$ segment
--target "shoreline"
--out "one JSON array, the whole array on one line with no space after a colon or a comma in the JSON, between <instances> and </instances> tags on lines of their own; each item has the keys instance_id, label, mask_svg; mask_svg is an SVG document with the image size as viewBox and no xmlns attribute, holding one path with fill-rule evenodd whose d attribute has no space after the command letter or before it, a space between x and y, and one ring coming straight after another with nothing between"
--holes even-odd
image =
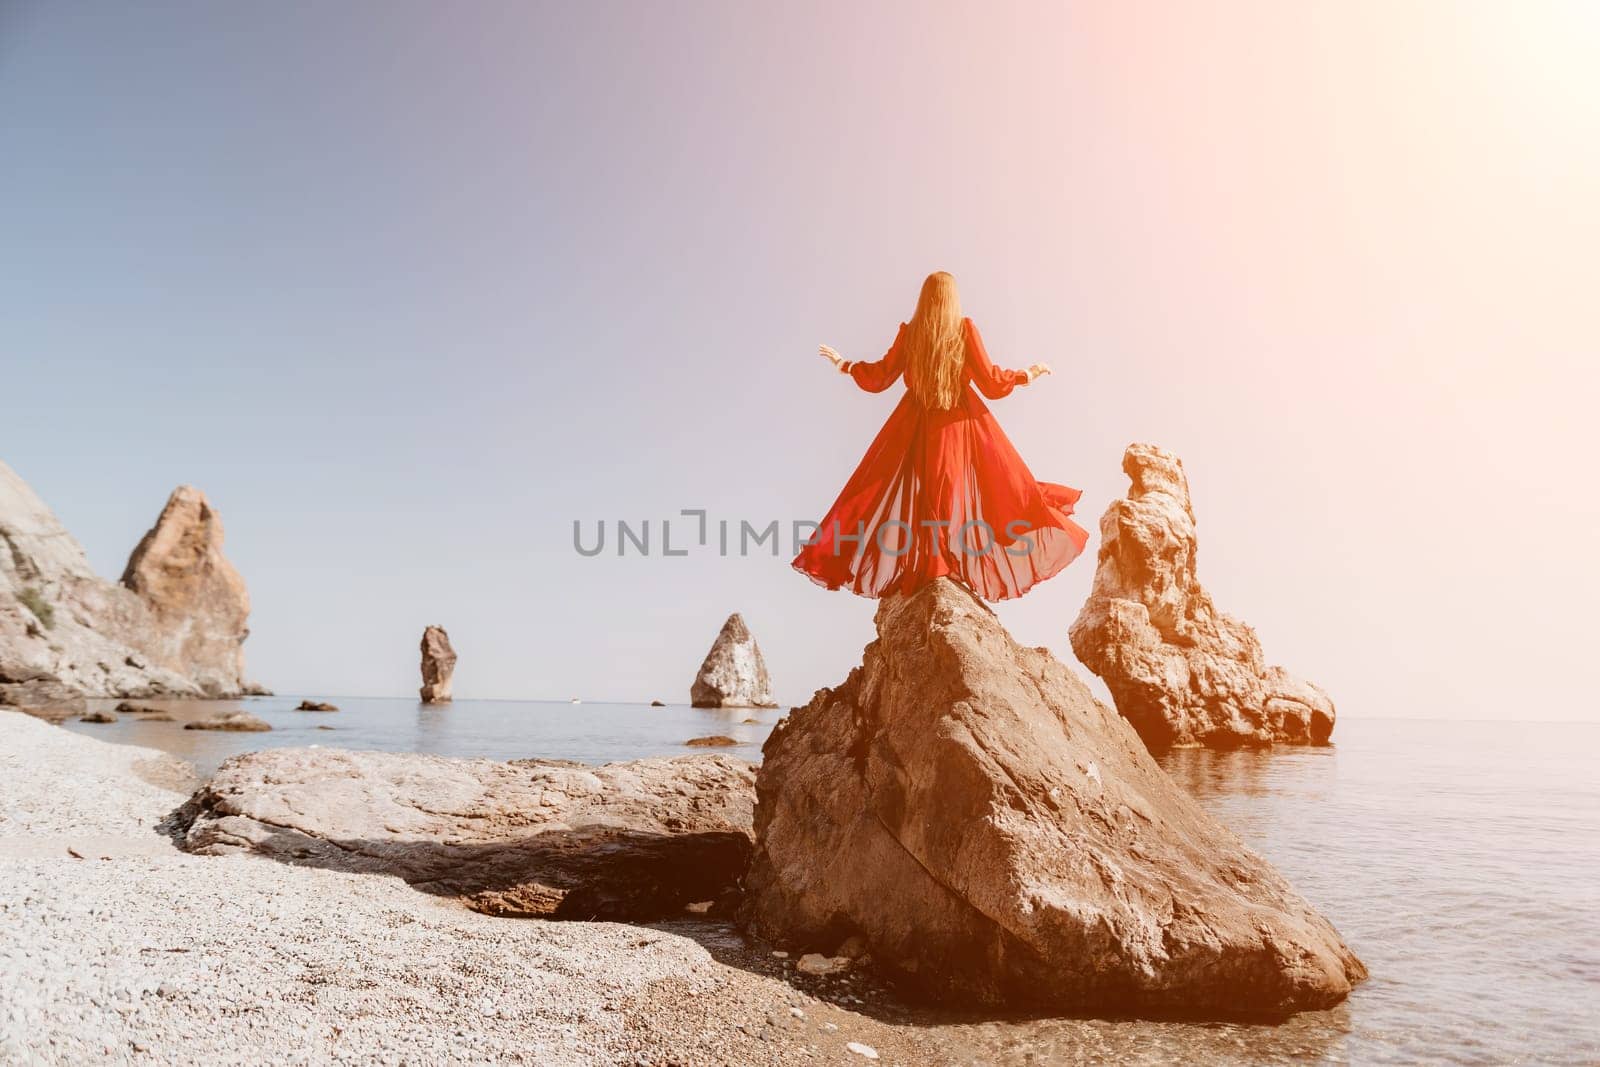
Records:
<instances>
[{"instance_id":1,"label":"shoreline","mask_svg":"<svg viewBox=\"0 0 1600 1067\"><path fill-rule=\"evenodd\" d=\"M533 1063L799 1063L868 1061L845 1048L851 1040L874 1048L884 1062L941 1062L949 1050L915 1026L886 1023L816 997L797 985L726 961L756 952L725 922L686 922L640 925L493 918L418 891L396 878L297 867L254 856L194 856L178 850L161 827L188 795L157 783L175 781L174 758L154 750L98 741L20 714L0 711L0 991L0 1060L254 1063L490 1060Z\"/></svg>"},{"instance_id":2,"label":"shoreline","mask_svg":"<svg viewBox=\"0 0 1600 1067\"><path fill-rule=\"evenodd\" d=\"M172 760L160 752L64 729L0 708L0 1063L245 1063L464 1062L704 1064L868 1063L844 1050L847 1040L874 1047L884 1063L951 1064L1265 1062L1438 1059L1481 1054L1562 1062L1600 1049L1591 1023L1547 1005L1571 1001L1571 973L1551 970L1552 945L1576 960L1596 960L1594 939L1555 916L1588 913L1583 890L1554 874L1522 882L1514 924L1496 906L1457 899L1448 922L1429 921L1424 902L1483 871L1559 853L1574 872L1591 870L1592 793L1582 772L1581 739L1567 734L1561 760L1540 762L1559 799L1523 790L1519 768L1549 747L1547 736L1508 739L1489 729L1440 739L1416 721L1400 732L1354 732L1338 767L1323 748L1266 757L1197 755L1166 767L1210 809L1314 894L1386 977L1336 1008L1273 1024L940 1013L907 1005L879 989L802 978L728 924L692 918L638 925L486 917L390 877L292 866L257 856L195 856L176 850L158 827L188 796L149 779ZM1452 820L1462 806L1522 831L1469 840ZM1488 988L1507 998L1505 1017L1485 1021L1474 1007ZM1473 971L1485 944L1515 965ZM1405 806L1420 784L1437 801L1417 815ZM1469 770L1483 789L1467 795L1446 787ZM1405 838L1402 850L1374 846Z\"/></svg>"}]
</instances>

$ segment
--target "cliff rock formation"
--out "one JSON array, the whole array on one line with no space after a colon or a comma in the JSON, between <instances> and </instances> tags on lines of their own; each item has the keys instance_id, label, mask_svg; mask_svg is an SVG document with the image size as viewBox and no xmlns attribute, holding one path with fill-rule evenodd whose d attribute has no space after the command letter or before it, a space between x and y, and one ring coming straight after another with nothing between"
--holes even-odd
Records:
<instances>
[{"instance_id":1,"label":"cliff rock formation","mask_svg":"<svg viewBox=\"0 0 1600 1067\"><path fill-rule=\"evenodd\" d=\"M1076 657L1105 681L1117 707L1153 750L1187 744L1224 748L1277 743L1328 744L1336 711L1326 692L1278 667L1268 667L1253 628L1217 610L1196 576L1196 524L1183 465L1177 456L1149 444L1133 444L1124 452L1123 469L1132 482L1127 498L1114 501L1100 520L1101 542L1092 592L1069 632Z\"/></svg>"},{"instance_id":2,"label":"cliff rock formation","mask_svg":"<svg viewBox=\"0 0 1600 1067\"><path fill-rule=\"evenodd\" d=\"M727 707L774 707L769 676L760 650L741 615L734 612L725 622L703 662L691 687L691 702L694 707L708 708Z\"/></svg>"},{"instance_id":3,"label":"cliff rock formation","mask_svg":"<svg viewBox=\"0 0 1600 1067\"><path fill-rule=\"evenodd\" d=\"M438 626L427 626L421 640L421 671L423 683L420 692L421 701L426 704L436 704L452 702L451 682L457 658L445 629Z\"/></svg>"},{"instance_id":4,"label":"cliff rock formation","mask_svg":"<svg viewBox=\"0 0 1600 1067\"><path fill-rule=\"evenodd\" d=\"M752 931L788 950L829 954L850 943L907 989L949 1004L1031 1010L1276 1016L1338 1003L1367 972L1333 927L1162 771L1127 722L1093 698L1081 680L1044 650L1018 647L988 608L958 585L942 578L911 595L885 599L877 611L878 636L845 682L792 712L769 737L757 778L756 840L743 916Z\"/></svg>"},{"instance_id":5,"label":"cliff rock formation","mask_svg":"<svg viewBox=\"0 0 1600 1067\"><path fill-rule=\"evenodd\" d=\"M26 483L0 462L0 703L59 706L84 697L232 696L261 691L243 678L242 650L249 601L241 579L221 553L222 526L202 494L187 486L175 491L156 524L135 549L121 585L96 576L82 548Z\"/></svg>"},{"instance_id":6,"label":"cliff rock formation","mask_svg":"<svg viewBox=\"0 0 1600 1067\"><path fill-rule=\"evenodd\" d=\"M754 770L749 763L722 756L655 758L592 768L562 761L454 759L426 755L317 749L276 749L229 758L182 812L184 848L206 854L246 851L294 864L395 875L430 893L455 897L487 913L556 919L649 920L679 915L688 904L721 899L734 891L749 859Z\"/></svg>"}]
</instances>

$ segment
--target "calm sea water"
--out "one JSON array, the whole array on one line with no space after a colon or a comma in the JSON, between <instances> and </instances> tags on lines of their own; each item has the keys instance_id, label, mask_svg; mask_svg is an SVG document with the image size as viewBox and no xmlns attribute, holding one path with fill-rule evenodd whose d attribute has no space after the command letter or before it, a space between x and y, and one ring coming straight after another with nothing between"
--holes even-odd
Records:
<instances>
[{"instance_id":1,"label":"calm sea water","mask_svg":"<svg viewBox=\"0 0 1600 1067\"><path fill-rule=\"evenodd\" d=\"M1168 772L1284 874L1336 924L1373 973L1344 1006L1271 1026L1080 1020L1009 1020L950 1025L951 1053L964 1059L1047 1064L1113 1059L1121 1062L1600 1063L1600 724L1534 724L1345 720L1337 726L1337 747L1257 753L1176 752L1163 761ZM183 730L180 723L67 724L69 729L111 740L161 748L190 760L206 774L227 754L260 747L311 744L497 758L558 757L593 763L691 751L683 741L721 733L742 742L727 752L754 760L779 711L707 711L678 706L461 701L445 708L424 708L410 701L334 698L340 713L292 712L296 698L267 698L219 705L163 704L185 719L222 707L243 707L274 725L271 734L223 734Z\"/></svg>"},{"instance_id":2,"label":"calm sea water","mask_svg":"<svg viewBox=\"0 0 1600 1067\"><path fill-rule=\"evenodd\" d=\"M568 759L593 764L652 756L709 751L683 744L697 737L724 735L741 743L737 747L713 749L758 762L761 745L785 709L695 709L683 704L660 707L634 704L459 700L449 705L427 706L409 700L312 696L313 701L327 700L341 709L336 714L293 711L302 698L278 696L237 701L132 701L171 712L176 722L148 722L126 714L115 724L66 723L67 728L104 739L162 749L193 763L199 775L210 775L226 756L257 749L317 745L339 748L428 753L456 757ZM274 728L265 734L184 730L183 722L241 709L266 721ZM91 706L111 709L117 701L95 701Z\"/></svg>"}]
</instances>

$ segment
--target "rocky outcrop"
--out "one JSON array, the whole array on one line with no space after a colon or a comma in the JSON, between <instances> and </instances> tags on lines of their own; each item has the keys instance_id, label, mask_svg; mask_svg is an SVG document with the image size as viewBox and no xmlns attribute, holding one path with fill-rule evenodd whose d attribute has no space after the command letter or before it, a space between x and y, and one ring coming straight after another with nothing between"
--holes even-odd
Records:
<instances>
[{"instance_id":1,"label":"rocky outcrop","mask_svg":"<svg viewBox=\"0 0 1600 1067\"><path fill-rule=\"evenodd\" d=\"M242 578L223 554L223 529L221 520L202 492L191 486L180 486L171 494L155 525L148 531L130 555L121 583L140 597L150 609L153 625L139 634L142 648L157 664L189 678L209 697L232 696L249 689L244 675L243 644L248 635L249 596Z\"/></svg>"},{"instance_id":2,"label":"rocky outcrop","mask_svg":"<svg viewBox=\"0 0 1600 1067\"><path fill-rule=\"evenodd\" d=\"M1100 520L1101 544L1091 595L1070 630L1075 655L1105 682L1117 707L1153 749L1192 745L1219 747L1328 743L1336 719L1333 703L1322 690L1278 667L1268 667L1253 628L1217 610L1196 577L1196 524L1183 465L1177 456L1149 444L1133 444L1124 452L1123 469L1132 482L1127 499L1115 500Z\"/></svg>"},{"instance_id":3,"label":"rocky outcrop","mask_svg":"<svg viewBox=\"0 0 1600 1067\"><path fill-rule=\"evenodd\" d=\"M94 573L82 548L26 483L0 462L0 702L24 706L58 706L84 697L196 696L230 697L261 690L244 680L241 651L249 603L242 582L221 553L221 524L199 491L184 487L175 492L157 523L131 556L123 584L108 582Z\"/></svg>"},{"instance_id":4,"label":"rocky outcrop","mask_svg":"<svg viewBox=\"0 0 1600 1067\"><path fill-rule=\"evenodd\" d=\"M774 707L769 676L760 650L741 615L735 612L727 619L704 660L691 687L691 705L702 708L733 707Z\"/></svg>"},{"instance_id":5,"label":"rocky outcrop","mask_svg":"<svg viewBox=\"0 0 1600 1067\"><path fill-rule=\"evenodd\" d=\"M420 692L421 701L426 704L436 704L452 702L451 681L457 660L457 656L443 627L429 625L425 630L421 640L421 670L423 682Z\"/></svg>"},{"instance_id":6,"label":"rocky outcrop","mask_svg":"<svg viewBox=\"0 0 1600 1067\"><path fill-rule=\"evenodd\" d=\"M429 892L454 897L488 913L558 919L649 920L679 915L689 903L719 900L734 891L749 859L754 771L749 763L716 755L647 759L592 768L564 761L455 759L423 755L314 749L278 749L232 757L194 797L182 815L184 847L199 853L252 852L289 863L395 875Z\"/></svg>"},{"instance_id":7,"label":"rocky outcrop","mask_svg":"<svg viewBox=\"0 0 1600 1067\"><path fill-rule=\"evenodd\" d=\"M1081 680L1044 650L1018 647L988 608L961 587L941 578L910 596L883 600L877 614L878 636L842 686L823 690L780 723L766 744L757 782L756 840L743 916L752 931L788 950L844 956L848 944L909 991L964 1008L1272 1016L1337 1004L1366 972L1335 931L1275 872L1163 773L1127 722L1093 698Z\"/></svg>"}]
</instances>

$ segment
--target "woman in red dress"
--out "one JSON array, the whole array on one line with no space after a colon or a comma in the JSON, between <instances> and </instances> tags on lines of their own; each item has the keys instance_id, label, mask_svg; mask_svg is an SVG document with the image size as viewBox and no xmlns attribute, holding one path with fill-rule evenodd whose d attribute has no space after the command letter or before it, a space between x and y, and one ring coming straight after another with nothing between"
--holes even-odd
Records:
<instances>
[{"instance_id":1,"label":"woman in red dress","mask_svg":"<svg viewBox=\"0 0 1600 1067\"><path fill-rule=\"evenodd\" d=\"M1016 597L1066 567L1085 547L1088 533L1069 518L1081 491L1056 484L1036 481L978 394L995 401L1051 371L1041 362L1024 371L999 369L990 361L972 319L962 317L954 277L941 271L925 279L912 320L903 324L884 358L871 362L848 362L826 345L819 351L864 390L881 393L904 374L907 390L817 530L792 565L829 589L846 588L868 598L913 590L937 577L950 576L989 601Z\"/></svg>"}]
</instances>

